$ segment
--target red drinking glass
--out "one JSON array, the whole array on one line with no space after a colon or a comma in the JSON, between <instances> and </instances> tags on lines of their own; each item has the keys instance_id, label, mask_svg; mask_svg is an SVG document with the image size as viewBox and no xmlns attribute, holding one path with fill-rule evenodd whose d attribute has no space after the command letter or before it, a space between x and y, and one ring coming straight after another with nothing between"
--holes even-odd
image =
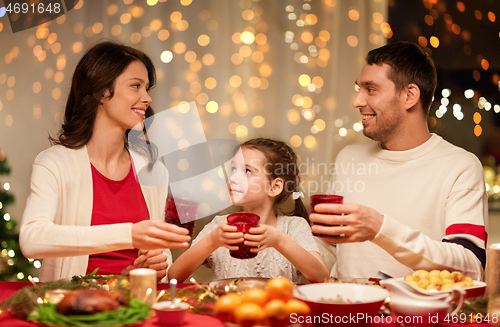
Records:
<instances>
[{"instance_id":1,"label":"red drinking glass","mask_svg":"<svg viewBox=\"0 0 500 327\"><path fill-rule=\"evenodd\" d=\"M227 221L228 225L232 226L236 226L238 232L249 233L249 229L253 227L258 227L260 218L257 214L249 213L243 213L235 213L231 214L227 217ZM235 258L242 259L247 259L255 257L258 253L251 252L250 249L255 247L246 246L243 242L236 245L240 248L236 251L230 251L230 255Z\"/></svg>"},{"instance_id":2,"label":"red drinking glass","mask_svg":"<svg viewBox=\"0 0 500 327\"><path fill-rule=\"evenodd\" d=\"M314 209L315 205L322 203L329 203L342 204L343 202L343 196L335 195L321 194L311 195L311 209L312 213L317 213ZM321 237L335 237L337 236L331 235L313 233L314 236ZM331 213L319 213L322 214L328 214L335 215L337 214ZM325 225L323 224L317 224L320 225Z\"/></svg>"},{"instance_id":3,"label":"red drinking glass","mask_svg":"<svg viewBox=\"0 0 500 327\"><path fill-rule=\"evenodd\" d=\"M198 203L195 201L185 199L177 198L168 198L166 205L165 221L187 229L189 230L189 236L193 237L195 227L195 223L198 209Z\"/></svg>"}]
</instances>

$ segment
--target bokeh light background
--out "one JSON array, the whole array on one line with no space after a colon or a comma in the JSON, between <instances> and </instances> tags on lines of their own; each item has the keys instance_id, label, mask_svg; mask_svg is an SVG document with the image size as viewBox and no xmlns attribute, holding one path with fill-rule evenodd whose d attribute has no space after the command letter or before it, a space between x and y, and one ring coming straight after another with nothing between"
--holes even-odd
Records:
<instances>
[{"instance_id":1,"label":"bokeh light background","mask_svg":"<svg viewBox=\"0 0 500 327\"><path fill-rule=\"evenodd\" d=\"M326 191L326 171L318 172L317 163L332 163L337 152L346 144L363 140L359 114L351 105L354 94L354 81L362 66L367 51L386 42L384 35L392 33L387 21L387 4L385 0L362 1L310 0L273 1L237 0L196 1L186 0L110 0L106 1L80 0L74 10L46 24L13 34L6 15L0 19L0 145L12 166L11 184L17 200L11 216L20 219L29 188L31 166L36 154L49 146L47 135L57 133L63 117L64 106L74 68L85 51L99 40L115 40L141 49L151 57L157 69L158 85L151 92L154 110L158 112L186 102L196 102L207 138L228 138L240 141L259 136L278 138L292 145L302 159L301 169L307 180L316 180L317 192Z\"/></svg>"},{"instance_id":2,"label":"bokeh light background","mask_svg":"<svg viewBox=\"0 0 500 327\"><path fill-rule=\"evenodd\" d=\"M350 105L355 94L354 82L363 65L366 52L391 40L407 40L417 42L430 53L438 65L439 83L429 121L430 129L481 157L483 142L492 143L500 159L500 103L499 90L500 80L498 0L422 0L416 1L388 0L79 0L73 10L51 22L12 34L7 16L0 17L0 155L8 158L13 174L1 180L16 197L16 203L10 207L8 217L20 221L29 189L31 166L36 155L49 146L48 135L56 135L62 121L65 102L74 68L85 51L100 40L112 40L139 48L151 57L157 69L158 84L151 92L155 111L159 112L191 101L195 101L207 139L231 139L241 142L254 137L278 138L290 144L300 157L306 195L326 191L328 179L326 167L333 162L338 151L348 144L367 141L362 132L359 112ZM500 207L500 178L498 160L483 160L488 191L491 200L490 207ZM389 25L388 11L393 14Z\"/></svg>"},{"instance_id":3,"label":"bokeh light background","mask_svg":"<svg viewBox=\"0 0 500 327\"><path fill-rule=\"evenodd\" d=\"M56 134L62 121L64 105L74 67L86 50L100 40L113 40L137 47L151 56L157 69L158 85L151 92L154 107L157 112L191 101L195 101L207 139L232 139L240 141L259 136L277 138L291 144L300 157L306 194L324 192L327 187L327 168L341 148L350 143L365 142L358 112L351 104L354 94L354 80L364 64L364 57L370 49L383 45L388 39L417 41L432 55L442 73L429 123L432 130L481 157L482 139L495 140L500 131L491 124L500 111L498 92L500 62L491 49L498 49L499 28L495 0L475 1L425 0L410 3L394 0L154 0L79 0L73 10L51 22L12 34L7 16L0 17L0 147L12 166L12 175L6 178L17 200L10 210L13 218L20 220L28 192L31 165L37 153L50 146L46 136ZM489 194L493 197L500 197L500 177L496 161L485 162ZM393 11L391 22L399 27L396 31L388 22L388 10ZM491 35L488 42L480 42L485 35ZM484 92L487 83L494 91Z\"/></svg>"}]
</instances>

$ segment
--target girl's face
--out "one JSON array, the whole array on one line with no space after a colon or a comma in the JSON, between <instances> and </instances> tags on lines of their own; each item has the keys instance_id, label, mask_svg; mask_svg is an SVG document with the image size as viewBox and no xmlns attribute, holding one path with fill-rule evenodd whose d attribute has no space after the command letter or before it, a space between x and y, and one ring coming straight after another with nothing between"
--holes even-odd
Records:
<instances>
[{"instance_id":1,"label":"girl's face","mask_svg":"<svg viewBox=\"0 0 500 327\"><path fill-rule=\"evenodd\" d=\"M103 97L97 118L104 119L110 126L117 126L125 130L133 128L137 125L142 129L142 123L145 118L145 112L152 100L147 91L149 84L148 73L144 64L139 61L132 61L121 75L119 75L115 81L113 98L109 98L109 92L107 92L107 96Z\"/></svg>"},{"instance_id":2,"label":"girl's face","mask_svg":"<svg viewBox=\"0 0 500 327\"><path fill-rule=\"evenodd\" d=\"M231 165L231 173L228 185L231 198L233 204L241 206L263 205L263 201L272 201L275 196L273 186L275 181L271 182L269 173L265 169L267 161L264 154L260 151L255 149L243 147L236 154Z\"/></svg>"}]
</instances>

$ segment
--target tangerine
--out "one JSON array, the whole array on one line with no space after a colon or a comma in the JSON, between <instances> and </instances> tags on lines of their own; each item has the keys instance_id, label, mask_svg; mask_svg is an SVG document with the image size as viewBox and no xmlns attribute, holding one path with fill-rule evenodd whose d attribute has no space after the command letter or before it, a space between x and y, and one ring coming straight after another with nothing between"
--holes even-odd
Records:
<instances>
[{"instance_id":1,"label":"tangerine","mask_svg":"<svg viewBox=\"0 0 500 327\"><path fill-rule=\"evenodd\" d=\"M273 319L279 320L283 320L287 318L287 313L286 306L285 302L281 300L276 299L270 301L264 306L264 310L268 318Z\"/></svg>"},{"instance_id":2,"label":"tangerine","mask_svg":"<svg viewBox=\"0 0 500 327\"><path fill-rule=\"evenodd\" d=\"M290 280L285 277L275 277L268 280L267 289L269 299L277 299L281 300L285 302L293 298L294 285Z\"/></svg>"},{"instance_id":3,"label":"tangerine","mask_svg":"<svg viewBox=\"0 0 500 327\"><path fill-rule=\"evenodd\" d=\"M266 315L262 307L254 303L243 303L236 308L234 312L234 316L236 323L241 325L244 327L249 327L255 325L259 325L265 323Z\"/></svg>"},{"instance_id":4,"label":"tangerine","mask_svg":"<svg viewBox=\"0 0 500 327\"><path fill-rule=\"evenodd\" d=\"M311 311L310 307L305 303L299 300L295 299L290 299L292 300L287 301L285 305L285 310L288 318L290 315L295 313L296 314L300 316L305 315L309 315Z\"/></svg>"},{"instance_id":5,"label":"tangerine","mask_svg":"<svg viewBox=\"0 0 500 327\"><path fill-rule=\"evenodd\" d=\"M254 303L262 307L268 302L268 296L267 292L261 289L257 288L252 288L247 290L243 293L242 302L245 303Z\"/></svg>"},{"instance_id":6,"label":"tangerine","mask_svg":"<svg viewBox=\"0 0 500 327\"><path fill-rule=\"evenodd\" d=\"M223 321L230 321L230 322L234 321L234 312L237 306L239 306L242 302L242 297L235 293L230 293L221 296L217 300L214 305L214 313L216 317Z\"/></svg>"}]
</instances>

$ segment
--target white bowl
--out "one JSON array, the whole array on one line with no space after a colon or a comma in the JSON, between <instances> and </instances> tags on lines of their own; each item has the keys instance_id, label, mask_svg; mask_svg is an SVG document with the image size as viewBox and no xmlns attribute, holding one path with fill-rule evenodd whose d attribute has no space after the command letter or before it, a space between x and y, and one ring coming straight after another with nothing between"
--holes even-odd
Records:
<instances>
[{"instance_id":1,"label":"white bowl","mask_svg":"<svg viewBox=\"0 0 500 327\"><path fill-rule=\"evenodd\" d=\"M432 326L441 323L450 312L451 310L451 306L448 302L437 300L417 300L409 298L402 298L400 297L395 300L391 299L389 305L393 314L393 320L399 322L404 323L405 326Z\"/></svg>"}]
</instances>

